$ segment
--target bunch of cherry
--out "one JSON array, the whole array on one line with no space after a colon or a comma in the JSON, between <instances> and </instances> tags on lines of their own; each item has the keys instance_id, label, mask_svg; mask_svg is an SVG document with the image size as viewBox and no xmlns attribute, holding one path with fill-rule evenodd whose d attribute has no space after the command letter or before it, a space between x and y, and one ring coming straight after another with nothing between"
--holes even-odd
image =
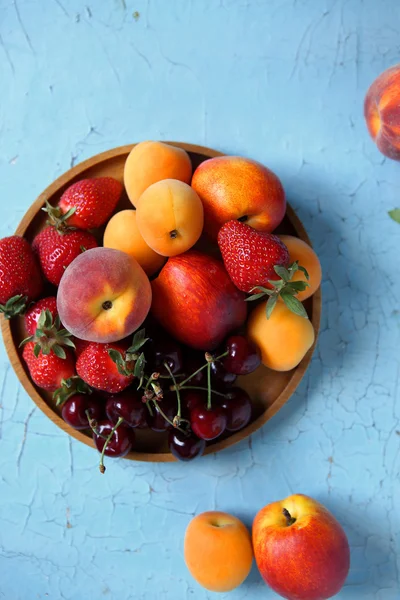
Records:
<instances>
[{"instance_id":1,"label":"bunch of cherry","mask_svg":"<svg viewBox=\"0 0 400 600\"><path fill-rule=\"evenodd\" d=\"M207 442L215 439L225 432L236 432L246 426L251 418L252 408L250 398L245 390L234 386L237 376L251 374L260 364L260 356L257 348L242 335L234 335L228 338L223 347L212 354L199 352L182 346L156 328L153 333L146 328L147 340L143 347L146 365L139 386L136 378L132 386L120 393L103 398L99 393L77 394L66 400L62 407L62 417L71 427L81 430L91 428L96 448L101 452L100 471L104 473L104 456L121 457L128 454L135 441L135 429L149 428L157 432L168 432L168 443L171 452L177 459L187 461L203 454Z\"/></svg>"}]
</instances>

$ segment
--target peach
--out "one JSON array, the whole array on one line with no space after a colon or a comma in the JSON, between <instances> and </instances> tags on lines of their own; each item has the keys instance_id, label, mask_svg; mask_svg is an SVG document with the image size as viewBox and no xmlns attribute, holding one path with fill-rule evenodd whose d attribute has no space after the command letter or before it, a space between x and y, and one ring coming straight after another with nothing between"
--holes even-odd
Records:
<instances>
[{"instance_id":1,"label":"peach","mask_svg":"<svg viewBox=\"0 0 400 600\"><path fill-rule=\"evenodd\" d=\"M123 210L117 213L109 220L104 233L103 243L104 247L117 249L127 253L139 263L148 276L152 275L162 267L166 259L152 250L144 240L139 231L136 218L136 211L132 209L130 210Z\"/></svg>"},{"instance_id":2,"label":"peach","mask_svg":"<svg viewBox=\"0 0 400 600\"><path fill-rule=\"evenodd\" d=\"M249 317L247 327L247 336L259 347L263 364L276 371L289 371L297 366L314 343L315 335L313 327L309 320L294 313L279 299L269 319L266 316L266 302L260 303L252 312Z\"/></svg>"},{"instance_id":3,"label":"peach","mask_svg":"<svg viewBox=\"0 0 400 600\"><path fill-rule=\"evenodd\" d=\"M166 179L150 186L141 196L137 208L137 226L145 242L157 253L164 256L175 256L184 252L189 249L198 241L203 229L203 205L197 194L189 185L178 180Z\"/></svg>"},{"instance_id":4,"label":"peach","mask_svg":"<svg viewBox=\"0 0 400 600\"><path fill-rule=\"evenodd\" d=\"M379 150L386 156L395 160L400 160L400 63L386 70L378 76L369 88L366 95L364 105L364 114L369 132L376 144Z\"/></svg>"},{"instance_id":5,"label":"peach","mask_svg":"<svg viewBox=\"0 0 400 600\"><path fill-rule=\"evenodd\" d=\"M166 143L155 141L146 141L138 144L133 148L127 158L124 169L124 184L129 198L132 204L136 206L139 199L143 192L151 185L164 179L176 179L190 184L192 172L192 166L189 156L185 150Z\"/></svg>"},{"instance_id":6,"label":"peach","mask_svg":"<svg viewBox=\"0 0 400 600\"><path fill-rule=\"evenodd\" d=\"M225 222L237 219L248 224L255 229L268 232L272 232L281 222L285 214L286 206L284 190L278 177L270 170L256 161L240 157L230 156L224 156L205 160L194 172L191 185L201 198L204 207L205 231L212 239L216 239L219 229Z\"/></svg>"},{"instance_id":7,"label":"peach","mask_svg":"<svg viewBox=\"0 0 400 600\"><path fill-rule=\"evenodd\" d=\"M65 327L75 336L81 340L105 343L117 341L133 333L142 323L146 317L150 308L152 296L149 279L136 260L120 250L100 247L83 252L69 265L62 276L57 295L57 306L60 318Z\"/></svg>"},{"instance_id":8,"label":"peach","mask_svg":"<svg viewBox=\"0 0 400 600\"><path fill-rule=\"evenodd\" d=\"M279 237L289 250L290 264L296 261L307 270L309 277L308 282L302 270L296 271L292 278L293 281L306 281L309 285L306 290L302 291L297 294L297 298L301 301L303 301L314 294L321 284L322 273L320 261L314 250L304 241L294 236L286 235L279 235Z\"/></svg>"},{"instance_id":9,"label":"peach","mask_svg":"<svg viewBox=\"0 0 400 600\"><path fill-rule=\"evenodd\" d=\"M253 557L253 553L250 535L244 524L237 518L224 512L210 511L198 515L192 519L186 531L184 545L184 556L186 564L191 574L198 583L210 591L221 592L228 592L239 586L247 577L251 568Z\"/></svg>"}]
</instances>

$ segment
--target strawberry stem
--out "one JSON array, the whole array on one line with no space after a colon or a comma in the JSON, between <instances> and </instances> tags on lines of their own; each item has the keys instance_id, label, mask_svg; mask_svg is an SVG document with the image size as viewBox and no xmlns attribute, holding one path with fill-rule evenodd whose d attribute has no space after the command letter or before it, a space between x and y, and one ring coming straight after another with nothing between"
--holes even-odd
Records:
<instances>
[{"instance_id":1,"label":"strawberry stem","mask_svg":"<svg viewBox=\"0 0 400 600\"><path fill-rule=\"evenodd\" d=\"M112 429L106 440L101 453L99 467L100 472L104 475L106 468L104 465L104 457L105 451L115 432L120 425L124 420L121 416L117 422Z\"/></svg>"}]
</instances>

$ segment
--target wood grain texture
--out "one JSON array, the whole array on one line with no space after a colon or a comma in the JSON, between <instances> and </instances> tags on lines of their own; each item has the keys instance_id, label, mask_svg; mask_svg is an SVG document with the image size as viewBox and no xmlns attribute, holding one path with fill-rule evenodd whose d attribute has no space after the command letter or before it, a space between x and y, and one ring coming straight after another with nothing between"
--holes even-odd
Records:
<instances>
[{"instance_id":1,"label":"wood grain texture","mask_svg":"<svg viewBox=\"0 0 400 600\"><path fill-rule=\"evenodd\" d=\"M305 304L316 333L315 343L297 368L287 373L274 372L262 366L249 376L238 378L237 383L251 394L254 406L253 420L245 429L232 435L223 437L207 446L206 454L221 451L246 438L265 424L289 399L299 384L310 362L317 340L320 325L321 305L321 293L319 289ZM77 165L62 175L43 191L29 209L16 230L16 234L24 236L30 241L45 226L46 214L41 210L47 200L52 204L56 204L65 189L74 182L82 178L109 175L123 182L123 168L127 156L134 144L116 148L97 155ZM18 345L25 335L22 318L8 321L2 317L2 332L6 349L11 363L23 387L39 408L61 429L78 440L90 446L94 447L90 433L76 431L64 422L50 395L32 384L22 360ZM157 462L167 462L175 460L168 450L165 435L145 430L137 431L136 451L130 453L126 458L134 460ZM300 220L289 205L285 218L278 230L279 233L294 234L310 244L307 234ZM221 152L200 146L176 142L168 142L186 150L190 155L194 168L209 157L222 156ZM129 201L124 193L117 209L131 208Z\"/></svg>"}]
</instances>

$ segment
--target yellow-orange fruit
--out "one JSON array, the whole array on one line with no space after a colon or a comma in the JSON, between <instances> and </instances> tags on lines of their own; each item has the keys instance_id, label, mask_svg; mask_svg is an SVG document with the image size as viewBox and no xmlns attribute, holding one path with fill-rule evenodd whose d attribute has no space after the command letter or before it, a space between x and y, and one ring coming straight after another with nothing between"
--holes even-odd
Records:
<instances>
[{"instance_id":1,"label":"yellow-orange fruit","mask_svg":"<svg viewBox=\"0 0 400 600\"><path fill-rule=\"evenodd\" d=\"M301 301L303 301L314 294L319 287L321 283L322 274L321 265L317 255L313 249L304 241L296 237L288 235L279 235L279 237L289 250L290 263L297 261L299 265L303 266L307 271L309 275L309 279L308 282L303 272L299 270L294 275L292 279L294 281L305 281L310 285L305 290L298 293L297 298Z\"/></svg>"},{"instance_id":2,"label":"yellow-orange fruit","mask_svg":"<svg viewBox=\"0 0 400 600\"><path fill-rule=\"evenodd\" d=\"M193 246L201 235L203 227L203 205L195 191L187 184L177 180L167 179L151 185L141 196L137 208L137 225L144 240L154 251L164 256L175 256L184 252Z\"/></svg>"},{"instance_id":3,"label":"yellow-orange fruit","mask_svg":"<svg viewBox=\"0 0 400 600\"><path fill-rule=\"evenodd\" d=\"M281 299L276 305L269 319L266 316L266 302L260 303L250 315L247 327L247 335L260 349L263 364L271 369L279 371L289 371L297 366L314 343L315 335L313 327L309 320L290 311Z\"/></svg>"},{"instance_id":4,"label":"yellow-orange fruit","mask_svg":"<svg viewBox=\"0 0 400 600\"><path fill-rule=\"evenodd\" d=\"M104 232L103 245L105 247L112 248L123 251L136 259L147 275L151 276L161 268L165 262L166 258L158 254L148 246L141 235L137 226L136 215L136 211L132 209L121 211L115 214L109 221Z\"/></svg>"},{"instance_id":5,"label":"yellow-orange fruit","mask_svg":"<svg viewBox=\"0 0 400 600\"><path fill-rule=\"evenodd\" d=\"M189 156L185 150L162 142L154 141L146 141L138 144L133 148L127 158L124 169L124 184L129 198L132 204L136 207L141 194L151 185L164 179L176 179L190 184L192 172L192 166Z\"/></svg>"},{"instance_id":6,"label":"yellow-orange fruit","mask_svg":"<svg viewBox=\"0 0 400 600\"><path fill-rule=\"evenodd\" d=\"M228 592L239 586L247 577L251 568L253 557L253 553L250 535L245 525L237 518L226 513L215 511L209 511L198 515L192 519L186 531L184 546L184 555L186 564L191 574L198 583L210 591L221 592Z\"/></svg>"}]
</instances>

